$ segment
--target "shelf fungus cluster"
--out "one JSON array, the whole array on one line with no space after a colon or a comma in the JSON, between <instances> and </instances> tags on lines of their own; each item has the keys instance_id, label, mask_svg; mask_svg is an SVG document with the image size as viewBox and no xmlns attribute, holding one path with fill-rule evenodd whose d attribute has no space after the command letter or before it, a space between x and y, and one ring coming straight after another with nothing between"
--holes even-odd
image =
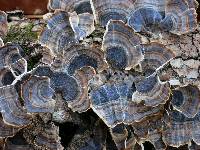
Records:
<instances>
[{"instance_id":1,"label":"shelf fungus cluster","mask_svg":"<svg viewBox=\"0 0 200 150\"><path fill-rule=\"evenodd\" d=\"M178 147L187 143L191 147L200 145L200 90L198 86L191 84L177 87L171 86L168 80L161 80L159 73L170 61L176 57L175 53L159 40L155 41L151 41L145 40L145 36L152 36L159 33L182 35L194 31L197 27L196 10L199 4L194 0L91 0L49 0L48 6L49 12L43 18L46 24L40 34L38 41L46 50L44 58L48 63L39 64L29 71L27 69L27 61L22 54L23 49L18 45L10 43L3 44L3 39L8 29L7 16L5 12L0 12L0 58L0 139L9 141L9 137L13 137L22 129L30 128L33 124L35 117L39 115L49 114L53 115L56 107L59 108L56 95L60 94L67 106L74 112L83 113L91 109L106 125L116 146L119 150L132 149L139 147L142 148L145 141L152 143L157 150L165 149L169 146ZM57 150L65 149L60 143L59 128L51 121L43 126L43 130L39 131L34 140L33 145L42 149ZM94 36L93 34L97 28L105 28L102 41L85 45L83 41ZM102 149L104 143L100 143L97 148L93 145L93 149Z\"/></svg>"}]
</instances>

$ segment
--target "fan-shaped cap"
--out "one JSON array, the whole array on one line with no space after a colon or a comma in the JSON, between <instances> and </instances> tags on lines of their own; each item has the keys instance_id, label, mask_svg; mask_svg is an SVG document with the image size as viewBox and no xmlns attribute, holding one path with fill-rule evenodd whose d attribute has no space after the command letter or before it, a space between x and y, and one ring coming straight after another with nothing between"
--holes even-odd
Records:
<instances>
[{"instance_id":1,"label":"fan-shaped cap","mask_svg":"<svg viewBox=\"0 0 200 150\"><path fill-rule=\"evenodd\" d=\"M131 97L135 90L133 82L129 80L124 81L126 82L112 83L107 83L96 88L92 90L91 88L90 96L92 108L97 115L110 127L113 127L120 123L128 124L132 123L136 121L139 121L160 111L160 107L156 107L154 108L143 105L145 104L140 103L138 104L132 101L131 102Z\"/></svg>"},{"instance_id":2,"label":"fan-shaped cap","mask_svg":"<svg viewBox=\"0 0 200 150\"><path fill-rule=\"evenodd\" d=\"M1 11L0 12L0 37L5 36L7 34L8 28L7 15L5 12Z\"/></svg>"},{"instance_id":3,"label":"fan-shaped cap","mask_svg":"<svg viewBox=\"0 0 200 150\"><path fill-rule=\"evenodd\" d=\"M76 14L78 13L74 12L70 14L70 23L72 27L72 28L75 33L77 39L81 40L89 35L95 30L94 23L94 16L92 14L88 13L83 13L78 15Z\"/></svg>"},{"instance_id":4,"label":"fan-shaped cap","mask_svg":"<svg viewBox=\"0 0 200 150\"><path fill-rule=\"evenodd\" d=\"M198 87L191 85L187 85L189 86L181 87L180 87L175 90L174 89L172 95L172 100L171 102L174 108L182 113L187 117L189 118L193 118L199 111L200 103L200 92L198 88Z\"/></svg>"},{"instance_id":5,"label":"fan-shaped cap","mask_svg":"<svg viewBox=\"0 0 200 150\"><path fill-rule=\"evenodd\" d=\"M21 95L24 102L25 107L29 113L34 113L47 112L52 113L54 110L55 102L56 101L52 99L54 92L50 87L50 79L47 77L30 76L30 77L28 80L24 81L22 85L21 86Z\"/></svg>"},{"instance_id":6,"label":"fan-shaped cap","mask_svg":"<svg viewBox=\"0 0 200 150\"><path fill-rule=\"evenodd\" d=\"M90 101L88 97L88 83L89 81L93 76L96 72L95 72L94 68L90 67L83 67L80 69L76 70L73 76L68 75L67 73L61 72L54 72L51 76L50 78L51 86L56 92L60 92L65 100L67 101L69 107L74 111L83 112L90 108Z\"/></svg>"},{"instance_id":7,"label":"fan-shaped cap","mask_svg":"<svg viewBox=\"0 0 200 150\"><path fill-rule=\"evenodd\" d=\"M139 81L135 82L136 90L136 91L132 96L132 101L139 103L143 101L144 101L145 105L150 106L156 106L160 104L165 104L168 99L169 101L170 93L171 93L170 86L168 83L161 83L156 75L151 75L153 76L141 78Z\"/></svg>"},{"instance_id":8,"label":"fan-shaped cap","mask_svg":"<svg viewBox=\"0 0 200 150\"><path fill-rule=\"evenodd\" d=\"M74 111L81 111L81 108L79 108L79 103L81 103L86 100L86 101L88 100L84 98L88 95L87 94L87 88L85 87L87 83L84 79L86 78L81 76L82 80L79 80L63 72L55 72L52 76L50 82L51 82L51 86L56 92L60 92L65 100L66 100L70 107L72 107L72 111L74 106ZM79 101L79 100L81 101L77 104L74 103L75 100L75 102ZM86 108L85 112L86 110L89 108ZM88 105L87 103L85 104ZM86 93L84 93L85 91ZM90 106L86 106L88 107Z\"/></svg>"},{"instance_id":9,"label":"fan-shaped cap","mask_svg":"<svg viewBox=\"0 0 200 150\"><path fill-rule=\"evenodd\" d=\"M44 28L40 35L40 39L39 40L42 45L47 47L56 55L62 55L63 51L63 49L70 47L70 46L78 41L75 39L75 35L73 30L72 29L70 24L69 17L68 13L63 11L57 10L47 21L47 27Z\"/></svg>"},{"instance_id":10,"label":"fan-shaped cap","mask_svg":"<svg viewBox=\"0 0 200 150\"><path fill-rule=\"evenodd\" d=\"M19 98L19 97L15 88L14 85L8 85L10 86L5 86L0 88L0 110L2 114L4 122L11 125L18 126L24 126L29 124L30 123L31 115L26 112L20 103Z\"/></svg>"},{"instance_id":11,"label":"fan-shaped cap","mask_svg":"<svg viewBox=\"0 0 200 150\"><path fill-rule=\"evenodd\" d=\"M142 48L144 52L144 59L141 63L142 69L143 71L147 76L152 74L153 73L158 70L166 64L172 59L176 56L175 55L172 50L169 49L165 46L161 44L156 42L153 42L149 44L144 44Z\"/></svg>"},{"instance_id":12,"label":"fan-shaped cap","mask_svg":"<svg viewBox=\"0 0 200 150\"><path fill-rule=\"evenodd\" d=\"M132 27L136 32L148 32L155 33L159 28L160 23L162 20L164 16L165 6L166 1L164 0L137 0L134 4L134 8L130 14L129 13L128 21L128 25Z\"/></svg>"},{"instance_id":13,"label":"fan-shaped cap","mask_svg":"<svg viewBox=\"0 0 200 150\"><path fill-rule=\"evenodd\" d=\"M90 108L90 101L88 97L88 83L90 79L94 76L96 72L95 72L94 68L86 66L76 70L72 77L66 73L62 72L52 71L50 67L45 65L43 66L41 65L34 69L32 74L39 76L46 76L50 78L50 82L51 86L57 93L61 93L63 97L67 102L69 107L74 111L83 112Z\"/></svg>"},{"instance_id":14,"label":"fan-shaped cap","mask_svg":"<svg viewBox=\"0 0 200 150\"><path fill-rule=\"evenodd\" d=\"M133 12L131 14L128 19L128 25L134 29L137 32L145 31L146 32L154 32L157 28L158 30L159 25L162 20L163 17L161 13L157 10L153 8L147 7L146 8L144 4L144 6L138 9L137 9Z\"/></svg>"},{"instance_id":15,"label":"fan-shaped cap","mask_svg":"<svg viewBox=\"0 0 200 150\"><path fill-rule=\"evenodd\" d=\"M146 32L153 32L161 30L168 31L178 35L186 33L193 31L197 28L197 18L196 9L198 5L198 3L194 0L166 0L168 1L163 0L157 1L159 0L137 0L134 4L134 8L130 13L128 19L128 25L130 26L137 32L145 31Z\"/></svg>"},{"instance_id":16,"label":"fan-shaped cap","mask_svg":"<svg viewBox=\"0 0 200 150\"><path fill-rule=\"evenodd\" d=\"M71 76L70 77L67 73L61 72L57 72L53 73L53 74L50 80L51 87L55 90L55 92L63 93L62 94L63 98L67 101L71 101L75 99L78 95L79 91L79 86L75 78Z\"/></svg>"},{"instance_id":17,"label":"fan-shaped cap","mask_svg":"<svg viewBox=\"0 0 200 150\"><path fill-rule=\"evenodd\" d=\"M108 126L110 126L114 127L118 122L122 122L125 117L127 117L123 115L126 115L124 110L127 106L127 99L129 88L132 86L125 83L124 84L122 83L123 84L113 85L111 84L103 85L98 88L94 90L91 90L90 94L91 98L92 108L95 112L98 115L103 119ZM119 88L119 93L118 91ZM119 95L121 94L122 96Z\"/></svg>"},{"instance_id":18,"label":"fan-shaped cap","mask_svg":"<svg viewBox=\"0 0 200 150\"><path fill-rule=\"evenodd\" d=\"M50 124L45 125L45 127L43 131L44 132L39 133L36 137L34 142L37 146L42 148L42 147L49 150L62 150L64 149L60 142L59 132L59 128L52 123Z\"/></svg>"},{"instance_id":19,"label":"fan-shaped cap","mask_svg":"<svg viewBox=\"0 0 200 150\"><path fill-rule=\"evenodd\" d=\"M112 20L108 22L106 33L105 31L102 47L106 54L106 59L110 66L115 69L126 69L128 70L137 65L138 65L143 58L142 51L137 47L142 43L141 38L138 34L134 33L134 31L124 23L121 21L114 21Z\"/></svg>"},{"instance_id":20,"label":"fan-shaped cap","mask_svg":"<svg viewBox=\"0 0 200 150\"><path fill-rule=\"evenodd\" d=\"M130 26L137 32L145 31L146 32L153 32L159 29L160 22L161 22L164 16L165 6L166 1L164 0L150 0L152 1L146 0L137 0L134 4L134 8L129 15L128 20L128 25Z\"/></svg>"},{"instance_id":21,"label":"fan-shaped cap","mask_svg":"<svg viewBox=\"0 0 200 150\"><path fill-rule=\"evenodd\" d=\"M76 80L78 83L80 91L78 97L76 98L72 101L68 101L68 106L74 111L83 112L87 111L90 107L90 101L88 95L88 84L90 79L94 76L96 72L95 72L94 68L90 67L84 67L82 68L78 70L77 69L74 75L76 79Z\"/></svg>"},{"instance_id":22,"label":"fan-shaped cap","mask_svg":"<svg viewBox=\"0 0 200 150\"><path fill-rule=\"evenodd\" d=\"M102 52L99 48L93 47L87 47L80 45L75 45L71 47L70 47L69 51L66 51L64 55L64 62L63 67L68 73L68 74L72 75L76 72L75 71L83 67L88 66L93 67L96 71L100 71L104 70L107 66L107 65L104 59L104 55L103 50Z\"/></svg>"},{"instance_id":23,"label":"fan-shaped cap","mask_svg":"<svg viewBox=\"0 0 200 150\"><path fill-rule=\"evenodd\" d=\"M168 31L171 31L172 33L180 35L186 33L193 31L197 28L197 17L196 10L198 3L195 1L197 0L168 0L166 4L165 13L165 17L162 22L160 27Z\"/></svg>"},{"instance_id":24,"label":"fan-shaped cap","mask_svg":"<svg viewBox=\"0 0 200 150\"><path fill-rule=\"evenodd\" d=\"M48 6L49 10L54 10L59 9L63 10L67 12L71 12L76 11L77 13L78 14L87 13L87 12L91 14L92 14L92 8L91 10L90 0L49 0Z\"/></svg>"},{"instance_id":25,"label":"fan-shaped cap","mask_svg":"<svg viewBox=\"0 0 200 150\"><path fill-rule=\"evenodd\" d=\"M135 0L122 0L124 1L118 0L109 0L111 1L105 0L91 0L91 3L93 11L95 18L96 23L101 25L101 26L105 27L109 21L110 20L120 20L126 23L128 15L134 7L133 3L134 5Z\"/></svg>"},{"instance_id":26,"label":"fan-shaped cap","mask_svg":"<svg viewBox=\"0 0 200 150\"><path fill-rule=\"evenodd\" d=\"M200 120L200 115L199 111L198 114L193 118L188 118L180 112L179 112L175 110L174 111L170 111L169 114L164 117L164 120L165 124L163 134L162 132L164 142L169 146L178 147L181 145L188 144L193 140L195 143L200 144L200 134L199 136L200 128L199 124Z\"/></svg>"}]
</instances>

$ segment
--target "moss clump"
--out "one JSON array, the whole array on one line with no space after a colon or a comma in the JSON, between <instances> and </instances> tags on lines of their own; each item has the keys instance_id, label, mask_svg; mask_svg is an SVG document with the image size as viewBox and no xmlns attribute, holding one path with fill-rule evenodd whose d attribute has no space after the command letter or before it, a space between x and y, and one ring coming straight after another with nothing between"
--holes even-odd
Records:
<instances>
[{"instance_id":1,"label":"moss clump","mask_svg":"<svg viewBox=\"0 0 200 150\"><path fill-rule=\"evenodd\" d=\"M6 37L3 39L5 44L6 43L9 42L18 44L22 47L23 51L21 54L22 56L27 58L28 68L28 70L34 69L33 68L39 61L42 57L41 55L33 56L31 56L31 53L34 51L36 43L37 43L38 39L38 33L33 31L32 30L34 26L35 25L31 22L29 23L23 25L23 26L19 24L10 26Z\"/></svg>"},{"instance_id":2,"label":"moss clump","mask_svg":"<svg viewBox=\"0 0 200 150\"><path fill-rule=\"evenodd\" d=\"M18 44L23 44L36 41L38 36L37 33L32 31L32 30L34 26L33 22L28 24L22 27L19 26L21 25L11 25L8 31L7 35L4 39L5 44L6 43L9 42L20 43Z\"/></svg>"}]
</instances>

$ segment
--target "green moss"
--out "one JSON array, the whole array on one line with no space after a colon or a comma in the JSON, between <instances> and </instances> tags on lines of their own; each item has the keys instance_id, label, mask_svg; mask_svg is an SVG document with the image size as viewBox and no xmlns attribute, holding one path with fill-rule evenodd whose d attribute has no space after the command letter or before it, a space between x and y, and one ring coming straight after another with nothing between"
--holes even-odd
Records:
<instances>
[{"instance_id":1,"label":"green moss","mask_svg":"<svg viewBox=\"0 0 200 150\"><path fill-rule=\"evenodd\" d=\"M20 25L11 25L8 31L7 35L4 39L4 43L11 42L22 44L30 42L32 42L36 41L38 36L37 33L32 31L32 30L34 26L34 24L32 23L30 23L23 27L18 26Z\"/></svg>"},{"instance_id":2,"label":"green moss","mask_svg":"<svg viewBox=\"0 0 200 150\"><path fill-rule=\"evenodd\" d=\"M34 69L32 68L38 63L42 56L39 55L31 57L30 54L34 51L35 47L35 43L36 44L38 39L38 35L37 32L33 32L32 30L34 26L34 24L30 22L22 27L19 25L11 25L9 28L7 35L3 40L4 40L4 43L10 42L19 44L22 48L23 50L23 54L29 59L27 60L28 66L28 70Z\"/></svg>"}]
</instances>

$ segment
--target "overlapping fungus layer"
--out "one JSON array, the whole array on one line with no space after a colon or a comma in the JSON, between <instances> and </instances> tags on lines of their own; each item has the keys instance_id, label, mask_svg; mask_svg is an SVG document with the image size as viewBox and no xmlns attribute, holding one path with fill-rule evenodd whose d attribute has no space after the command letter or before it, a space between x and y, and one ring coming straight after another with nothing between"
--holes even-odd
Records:
<instances>
[{"instance_id":1,"label":"overlapping fungus layer","mask_svg":"<svg viewBox=\"0 0 200 150\"><path fill-rule=\"evenodd\" d=\"M72 111L81 113L86 111L91 108L107 126L118 149L129 149L140 146L143 142L148 141L152 143L156 149L164 149L168 146L173 146L178 147L185 144L194 143L189 147L194 147L200 144L200 116L200 92L198 87L194 85L186 85L182 87L173 88L168 81L161 82L158 72L175 57L173 50L168 48L158 40L155 42L149 42L143 38L145 34L156 35L166 33L180 35L194 31L197 27L196 11L198 4L195 0L106 0L49 0L48 6L50 13L44 16L46 25L40 35L38 41L44 48L43 57L44 64L40 64L30 71L27 71L27 62L22 56L20 46L13 44L4 44L1 38L0 49L0 138L6 143L4 139L15 136L20 129L30 127L35 116L46 113L53 114L57 103L55 96L60 94L68 106ZM34 140L35 145L42 148L53 150L59 150L64 149L60 142L59 131L58 127L51 122L48 122ZM92 34L100 24L105 30L102 43L85 45L82 41ZM5 12L0 12L0 38L4 37L8 29L7 16ZM102 149L104 144L90 144L96 139L90 139L88 146L84 146L84 148ZM12 146L7 139L7 147ZM98 135L99 135L98 129L94 135ZM105 141L104 137L100 141Z\"/></svg>"}]
</instances>

